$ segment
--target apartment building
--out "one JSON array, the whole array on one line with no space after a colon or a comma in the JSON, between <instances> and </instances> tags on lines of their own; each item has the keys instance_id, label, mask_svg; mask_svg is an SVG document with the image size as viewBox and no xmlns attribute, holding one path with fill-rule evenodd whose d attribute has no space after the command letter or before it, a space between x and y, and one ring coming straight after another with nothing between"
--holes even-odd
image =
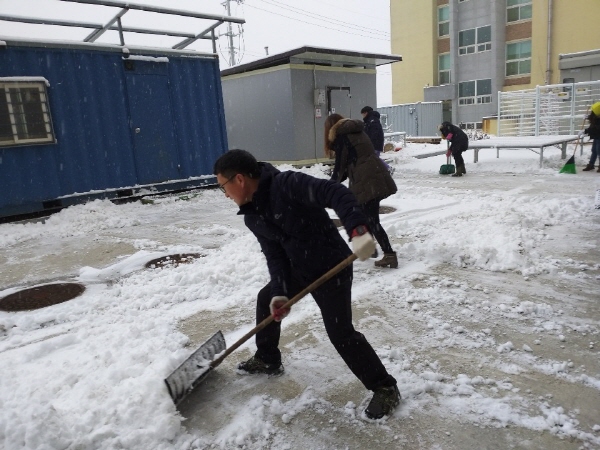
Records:
<instances>
[{"instance_id":1,"label":"apartment building","mask_svg":"<svg viewBox=\"0 0 600 450\"><path fill-rule=\"evenodd\" d=\"M600 0L390 0L391 16L392 53L402 55L404 63L392 66L392 100L394 104L437 101L443 102L444 119L460 124L467 128L480 128L484 118L497 115L498 91L529 89L539 85L579 81L593 81L600 78L600 41L597 34Z\"/></svg>"}]
</instances>

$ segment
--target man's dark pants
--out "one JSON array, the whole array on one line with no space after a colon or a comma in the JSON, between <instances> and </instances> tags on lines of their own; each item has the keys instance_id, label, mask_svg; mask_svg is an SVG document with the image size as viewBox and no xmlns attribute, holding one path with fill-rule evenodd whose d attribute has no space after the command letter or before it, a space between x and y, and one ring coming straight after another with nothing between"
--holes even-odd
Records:
<instances>
[{"instance_id":1,"label":"man's dark pants","mask_svg":"<svg viewBox=\"0 0 600 450\"><path fill-rule=\"evenodd\" d=\"M379 387L396 385L396 381L386 370L376 353L364 336L354 329L352 322L351 299L352 275L352 264L339 274L314 291L312 295L320 309L325 327L330 340L344 361L359 380L370 390L374 390ZM281 354L278 348L281 327L281 323L275 321L256 334L257 356L267 363L277 363L281 361ZM256 317L257 324L270 315L269 305L271 300L270 283L259 291L257 300ZM302 281L294 276L288 298L291 298L309 284Z\"/></svg>"}]
</instances>

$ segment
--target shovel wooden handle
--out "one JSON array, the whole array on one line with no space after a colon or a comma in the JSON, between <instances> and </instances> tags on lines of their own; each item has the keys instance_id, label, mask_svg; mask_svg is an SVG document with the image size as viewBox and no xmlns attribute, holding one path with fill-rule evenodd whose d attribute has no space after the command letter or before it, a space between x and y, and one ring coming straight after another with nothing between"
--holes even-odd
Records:
<instances>
[{"instance_id":1,"label":"shovel wooden handle","mask_svg":"<svg viewBox=\"0 0 600 450\"><path fill-rule=\"evenodd\" d=\"M282 306L282 308L290 308L302 298L329 280L345 268L351 264L357 259L357 255L353 253L341 262L305 288ZM270 315L228 348L216 359L210 363L210 370L221 364L224 359L235 350L250 338L271 323L274 319L273 315Z\"/></svg>"}]
</instances>

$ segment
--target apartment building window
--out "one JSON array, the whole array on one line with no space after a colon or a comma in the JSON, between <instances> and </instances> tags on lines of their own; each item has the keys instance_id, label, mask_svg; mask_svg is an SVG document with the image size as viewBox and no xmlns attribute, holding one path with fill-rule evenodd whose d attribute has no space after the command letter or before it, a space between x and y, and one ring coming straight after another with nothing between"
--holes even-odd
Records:
<instances>
[{"instance_id":1,"label":"apartment building window","mask_svg":"<svg viewBox=\"0 0 600 450\"><path fill-rule=\"evenodd\" d=\"M512 22L530 19L532 18L532 0L507 0L507 22Z\"/></svg>"},{"instance_id":2,"label":"apartment building window","mask_svg":"<svg viewBox=\"0 0 600 450\"><path fill-rule=\"evenodd\" d=\"M491 50L491 25L487 26L465 30L459 32L459 55L463 55L487 51Z\"/></svg>"},{"instance_id":3,"label":"apartment building window","mask_svg":"<svg viewBox=\"0 0 600 450\"><path fill-rule=\"evenodd\" d=\"M480 80L473 80L459 83L459 105L467 105L491 103L492 102L491 87L491 79L482 79Z\"/></svg>"},{"instance_id":4,"label":"apartment building window","mask_svg":"<svg viewBox=\"0 0 600 450\"><path fill-rule=\"evenodd\" d=\"M445 5L447 6L442 6L438 8L438 37L443 37L449 35L450 22L449 21L449 6Z\"/></svg>"},{"instance_id":5,"label":"apartment building window","mask_svg":"<svg viewBox=\"0 0 600 450\"><path fill-rule=\"evenodd\" d=\"M450 54L443 54L438 56L438 71L439 85L449 84L451 81L451 61Z\"/></svg>"},{"instance_id":6,"label":"apartment building window","mask_svg":"<svg viewBox=\"0 0 600 450\"><path fill-rule=\"evenodd\" d=\"M0 77L0 146L51 142L55 142L45 84L42 80L41 82L13 79L4 83Z\"/></svg>"},{"instance_id":7,"label":"apartment building window","mask_svg":"<svg viewBox=\"0 0 600 450\"><path fill-rule=\"evenodd\" d=\"M467 130L482 130L483 126L483 122L461 122L459 125L460 129Z\"/></svg>"},{"instance_id":8,"label":"apartment building window","mask_svg":"<svg viewBox=\"0 0 600 450\"><path fill-rule=\"evenodd\" d=\"M531 73L531 40L530 40L506 44L506 76L525 75Z\"/></svg>"}]
</instances>

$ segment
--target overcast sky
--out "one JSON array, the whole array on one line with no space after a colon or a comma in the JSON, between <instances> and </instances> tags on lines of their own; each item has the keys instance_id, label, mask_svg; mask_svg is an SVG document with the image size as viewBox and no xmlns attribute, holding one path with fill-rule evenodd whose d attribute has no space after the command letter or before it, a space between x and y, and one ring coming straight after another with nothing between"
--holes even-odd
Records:
<instances>
[{"instance_id":1,"label":"overcast sky","mask_svg":"<svg viewBox=\"0 0 600 450\"><path fill-rule=\"evenodd\" d=\"M235 56L237 63L246 63L270 55L307 45L347 50L390 54L390 35L389 0L265 0L245 0L241 2L230 1L231 15L247 20L243 26L233 25ZM117 13L119 9L80 4L57 0L0 0L0 14L79 21L91 23L105 23ZM208 27L210 23L197 19L182 18L135 11L130 11L123 18L124 25L199 33ZM75 39L82 40L90 33L89 29L75 29L23 24L0 21L0 36L59 39ZM209 14L226 15L225 2L220 0L135 0L129 3L144 4ZM391 104L391 70L389 64L378 68L378 106ZM126 44L172 46L182 38L158 38L128 34L126 38ZM216 32L220 34L218 50L220 54L222 69L229 67L230 54L227 36L227 25L221 25ZM189 47L200 51L211 51L209 41L200 41ZM98 41L119 44L118 36L114 33L107 33Z\"/></svg>"}]
</instances>

